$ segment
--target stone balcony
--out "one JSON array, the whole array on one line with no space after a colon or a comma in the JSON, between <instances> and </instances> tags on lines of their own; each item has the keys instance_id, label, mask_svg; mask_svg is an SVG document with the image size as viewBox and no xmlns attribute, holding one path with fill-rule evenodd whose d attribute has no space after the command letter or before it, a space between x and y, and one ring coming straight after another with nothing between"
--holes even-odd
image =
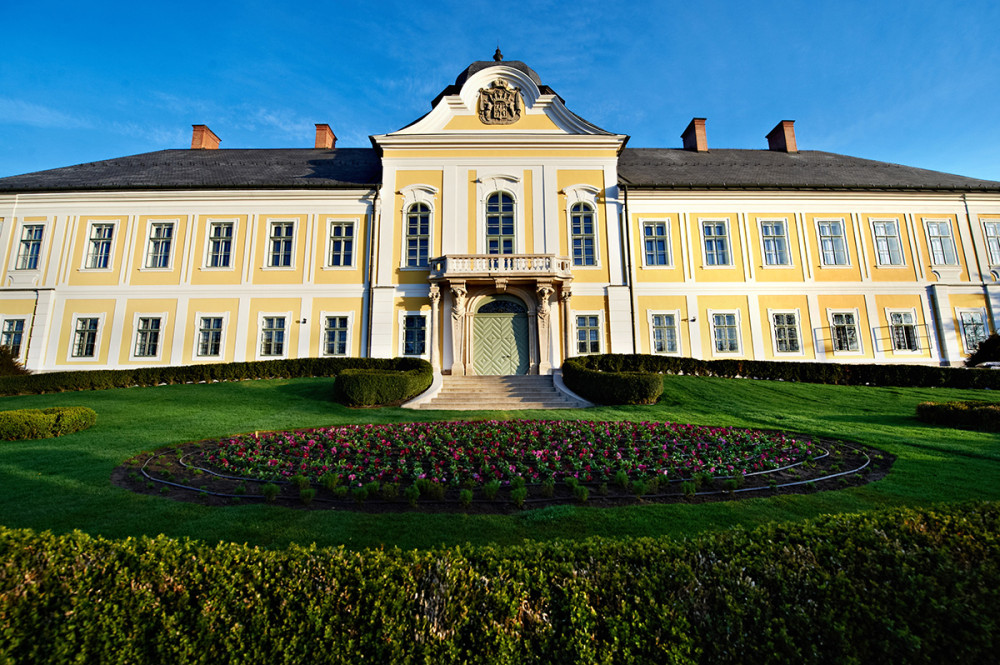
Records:
<instances>
[{"instance_id":1,"label":"stone balcony","mask_svg":"<svg viewBox=\"0 0 1000 665\"><path fill-rule=\"evenodd\" d=\"M513 254L501 255L467 254L465 255L447 255L431 259L429 279L433 281L440 281L523 278L541 280L568 281L572 279L572 264L571 259L550 254Z\"/></svg>"}]
</instances>

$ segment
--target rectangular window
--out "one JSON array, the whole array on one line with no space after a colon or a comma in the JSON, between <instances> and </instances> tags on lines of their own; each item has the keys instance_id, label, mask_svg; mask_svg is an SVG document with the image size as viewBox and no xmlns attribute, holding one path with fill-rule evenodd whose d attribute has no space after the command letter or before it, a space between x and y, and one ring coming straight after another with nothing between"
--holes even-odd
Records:
<instances>
[{"instance_id":1,"label":"rectangular window","mask_svg":"<svg viewBox=\"0 0 1000 665\"><path fill-rule=\"evenodd\" d=\"M961 330L966 351L970 353L974 352L978 347L980 343L986 340L989 334L983 311L979 310L972 311L964 311L960 313Z\"/></svg>"},{"instance_id":2,"label":"rectangular window","mask_svg":"<svg viewBox=\"0 0 1000 665\"><path fill-rule=\"evenodd\" d=\"M717 313L713 315L713 335L715 347L715 351L719 353L737 353L740 351L739 342L738 319L736 313Z\"/></svg>"},{"instance_id":3,"label":"rectangular window","mask_svg":"<svg viewBox=\"0 0 1000 665\"><path fill-rule=\"evenodd\" d=\"M927 221L926 225L932 264L937 265L958 265L957 257L954 242L952 236L950 222L946 220L938 220L936 221Z\"/></svg>"},{"instance_id":4,"label":"rectangular window","mask_svg":"<svg viewBox=\"0 0 1000 665\"><path fill-rule=\"evenodd\" d=\"M600 324L598 316L590 315L581 315L576 317L577 329L577 352L580 354L593 354L601 352L600 335Z\"/></svg>"},{"instance_id":5,"label":"rectangular window","mask_svg":"<svg viewBox=\"0 0 1000 665\"><path fill-rule=\"evenodd\" d=\"M330 239L330 247L329 266L349 266L353 265L354 233L354 222L331 222Z\"/></svg>"},{"instance_id":6,"label":"rectangular window","mask_svg":"<svg viewBox=\"0 0 1000 665\"><path fill-rule=\"evenodd\" d=\"M873 230L878 261L878 265L903 265L903 260L897 222L893 220L873 221Z\"/></svg>"},{"instance_id":7,"label":"rectangular window","mask_svg":"<svg viewBox=\"0 0 1000 665\"><path fill-rule=\"evenodd\" d=\"M327 355L338 356L345 356L348 352L348 317L344 316L328 316L326 319L324 333L324 352Z\"/></svg>"},{"instance_id":8,"label":"rectangular window","mask_svg":"<svg viewBox=\"0 0 1000 665\"><path fill-rule=\"evenodd\" d=\"M222 317L200 317L198 335L199 342L198 349L198 356L203 357L216 357L221 356L223 319Z\"/></svg>"},{"instance_id":9,"label":"rectangular window","mask_svg":"<svg viewBox=\"0 0 1000 665\"><path fill-rule=\"evenodd\" d=\"M262 321L261 338L261 356L282 356L284 353L285 341L285 317L263 317Z\"/></svg>"},{"instance_id":10,"label":"rectangular window","mask_svg":"<svg viewBox=\"0 0 1000 665\"><path fill-rule=\"evenodd\" d=\"M146 264L146 268L169 268L174 225L173 223L152 223L150 229L150 233Z\"/></svg>"},{"instance_id":11,"label":"rectangular window","mask_svg":"<svg viewBox=\"0 0 1000 665\"><path fill-rule=\"evenodd\" d=\"M915 351L919 349L916 327L913 312L890 312L890 333L894 351Z\"/></svg>"},{"instance_id":12,"label":"rectangular window","mask_svg":"<svg viewBox=\"0 0 1000 665\"><path fill-rule=\"evenodd\" d=\"M156 357L158 353L161 322L160 317L139 317L138 322L134 355L136 357Z\"/></svg>"},{"instance_id":13,"label":"rectangular window","mask_svg":"<svg viewBox=\"0 0 1000 665\"><path fill-rule=\"evenodd\" d=\"M77 358L91 358L95 356L97 335L99 324L99 318L95 317L81 317L76 320L72 353L72 357Z\"/></svg>"},{"instance_id":14,"label":"rectangular window","mask_svg":"<svg viewBox=\"0 0 1000 665\"><path fill-rule=\"evenodd\" d=\"M403 355L408 356L420 356L425 353L426 343L426 318L422 315L407 315L404 317L403 334Z\"/></svg>"},{"instance_id":15,"label":"rectangular window","mask_svg":"<svg viewBox=\"0 0 1000 665\"><path fill-rule=\"evenodd\" d=\"M990 265L1000 265L1000 220L989 220L984 222L984 230L989 256Z\"/></svg>"},{"instance_id":16,"label":"rectangular window","mask_svg":"<svg viewBox=\"0 0 1000 665\"><path fill-rule=\"evenodd\" d=\"M850 312L841 312L832 314L832 336L834 352L854 352L859 351L859 343L857 323L855 314Z\"/></svg>"},{"instance_id":17,"label":"rectangular window","mask_svg":"<svg viewBox=\"0 0 1000 665\"><path fill-rule=\"evenodd\" d=\"M428 266L431 210L427 204L417 203L409 207L407 214L406 239L406 267L421 268Z\"/></svg>"},{"instance_id":18,"label":"rectangular window","mask_svg":"<svg viewBox=\"0 0 1000 665\"><path fill-rule=\"evenodd\" d=\"M210 224L209 239L208 267L215 268L229 268L231 264L232 242L233 238L234 226L233 222L214 222Z\"/></svg>"},{"instance_id":19,"label":"rectangular window","mask_svg":"<svg viewBox=\"0 0 1000 665\"><path fill-rule=\"evenodd\" d=\"M18 270L36 270L38 267L43 231L44 227L41 225L25 225L22 230L22 234L16 264Z\"/></svg>"},{"instance_id":20,"label":"rectangular window","mask_svg":"<svg viewBox=\"0 0 1000 665\"><path fill-rule=\"evenodd\" d=\"M799 327L796 314L788 312L786 313L776 313L772 314L773 332L775 344L775 348L778 353L798 353L801 351L800 342Z\"/></svg>"},{"instance_id":21,"label":"rectangular window","mask_svg":"<svg viewBox=\"0 0 1000 665\"><path fill-rule=\"evenodd\" d=\"M786 222L782 220L761 221L761 234L763 246L764 263L769 266L790 265L789 259Z\"/></svg>"},{"instance_id":22,"label":"rectangular window","mask_svg":"<svg viewBox=\"0 0 1000 665\"><path fill-rule=\"evenodd\" d=\"M270 226L269 247L270 245L269 260L268 267L292 267L293 263L293 246L294 222L272 222Z\"/></svg>"},{"instance_id":23,"label":"rectangular window","mask_svg":"<svg viewBox=\"0 0 1000 665\"><path fill-rule=\"evenodd\" d=\"M678 353L677 337L676 314L654 314L651 318L651 345L653 353Z\"/></svg>"},{"instance_id":24,"label":"rectangular window","mask_svg":"<svg viewBox=\"0 0 1000 665\"><path fill-rule=\"evenodd\" d=\"M703 229L705 248L705 261L706 265L715 266L730 265L727 226L725 222L703 222Z\"/></svg>"},{"instance_id":25,"label":"rectangular window","mask_svg":"<svg viewBox=\"0 0 1000 665\"><path fill-rule=\"evenodd\" d=\"M664 222L644 222L643 227L645 262L647 266L664 266L669 265L669 260L667 230L667 224Z\"/></svg>"},{"instance_id":26,"label":"rectangular window","mask_svg":"<svg viewBox=\"0 0 1000 665\"><path fill-rule=\"evenodd\" d=\"M15 358L20 357L24 331L25 319L4 319L3 324L2 331L0 331L0 346L7 347Z\"/></svg>"},{"instance_id":27,"label":"rectangular window","mask_svg":"<svg viewBox=\"0 0 1000 665\"><path fill-rule=\"evenodd\" d=\"M594 210L587 203L577 203L571 207L571 240L573 255L573 266L596 266L595 243Z\"/></svg>"},{"instance_id":28,"label":"rectangular window","mask_svg":"<svg viewBox=\"0 0 1000 665\"><path fill-rule=\"evenodd\" d=\"M844 266L848 264L843 220L829 220L818 222L818 229L822 260L822 264L826 266Z\"/></svg>"},{"instance_id":29,"label":"rectangular window","mask_svg":"<svg viewBox=\"0 0 1000 665\"><path fill-rule=\"evenodd\" d=\"M87 267L93 269L106 269L110 268L110 262L114 229L114 224L94 224L91 228L87 261Z\"/></svg>"}]
</instances>

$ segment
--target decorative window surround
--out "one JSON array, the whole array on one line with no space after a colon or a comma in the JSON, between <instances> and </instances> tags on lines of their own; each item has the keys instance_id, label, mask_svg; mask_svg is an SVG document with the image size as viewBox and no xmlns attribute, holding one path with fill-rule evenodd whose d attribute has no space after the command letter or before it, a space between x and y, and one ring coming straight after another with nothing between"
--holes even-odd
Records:
<instances>
[{"instance_id":1,"label":"decorative window surround","mask_svg":"<svg viewBox=\"0 0 1000 665\"><path fill-rule=\"evenodd\" d=\"M325 357L334 356L350 356L352 352L352 335L354 328L354 312L342 312L322 311L320 315L321 334L320 339L320 355ZM337 346L343 345L344 352L340 353L329 353L329 344L328 333L333 330L337 332L334 342ZM346 323L346 327L341 329L339 326L333 329L328 326L329 319L343 319ZM340 334L342 329L344 335Z\"/></svg>"},{"instance_id":2,"label":"decorative window surround","mask_svg":"<svg viewBox=\"0 0 1000 665\"><path fill-rule=\"evenodd\" d=\"M118 235L117 230L118 220L92 220L88 222L86 245L83 255L83 264L80 270L110 272L114 269L115 245Z\"/></svg>"},{"instance_id":3,"label":"decorative window surround","mask_svg":"<svg viewBox=\"0 0 1000 665\"><path fill-rule=\"evenodd\" d=\"M481 172L477 182L477 194L476 209L477 213L476 236L476 254L487 254L486 231L486 211L488 198L494 193L505 193L513 198L514 206L514 225L513 236L514 240L513 253L525 253L524 231L525 205L522 180L518 176L500 173L488 174Z\"/></svg>"},{"instance_id":4,"label":"decorative window surround","mask_svg":"<svg viewBox=\"0 0 1000 665\"><path fill-rule=\"evenodd\" d=\"M959 266L955 243L950 219L933 219L923 218L931 264L935 266Z\"/></svg>"},{"instance_id":5,"label":"decorative window surround","mask_svg":"<svg viewBox=\"0 0 1000 665\"><path fill-rule=\"evenodd\" d=\"M731 239L731 233L730 222L728 218L720 219L713 219L699 218L698 222L700 231L702 252L702 268L709 269L727 269L735 267L734 258L734 248Z\"/></svg>"},{"instance_id":6,"label":"decorative window surround","mask_svg":"<svg viewBox=\"0 0 1000 665\"><path fill-rule=\"evenodd\" d=\"M786 310L772 309L767 310L768 321L771 329L772 349L775 356L785 357L792 356L804 356L803 338L801 331L801 314L799 308Z\"/></svg>"},{"instance_id":7,"label":"decorative window surround","mask_svg":"<svg viewBox=\"0 0 1000 665\"><path fill-rule=\"evenodd\" d=\"M177 225L175 220L158 220L148 222L146 253L141 271L170 271L173 265L175 233Z\"/></svg>"},{"instance_id":8,"label":"decorative window surround","mask_svg":"<svg viewBox=\"0 0 1000 665\"><path fill-rule=\"evenodd\" d=\"M896 354L903 354L918 353L922 350L919 338L919 325L915 310L911 308L903 309L890 309L886 308L884 313L888 325L889 341L889 351Z\"/></svg>"},{"instance_id":9,"label":"decorative window surround","mask_svg":"<svg viewBox=\"0 0 1000 665\"><path fill-rule=\"evenodd\" d=\"M195 326L194 344L192 358L205 358L222 359L226 357L225 349L230 312L199 312L195 314L194 322ZM215 319L220 323L219 327L214 327Z\"/></svg>"},{"instance_id":10,"label":"decorative window surround","mask_svg":"<svg viewBox=\"0 0 1000 665\"><path fill-rule=\"evenodd\" d=\"M166 336L168 312L160 313L137 313L133 314L132 337L129 355L129 361L146 362L157 362L161 360L164 346L168 344L170 340Z\"/></svg>"},{"instance_id":11,"label":"decorative window surround","mask_svg":"<svg viewBox=\"0 0 1000 665\"><path fill-rule=\"evenodd\" d=\"M861 356L864 352L860 324L859 310L855 308L850 309L827 309L827 313L830 331L831 347L834 356Z\"/></svg>"},{"instance_id":12,"label":"decorative window surround","mask_svg":"<svg viewBox=\"0 0 1000 665\"><path fill-rule=\"evenodd\" d=\"M283 219L269 219L267 223L267 238L265 262L264 270L294 270L297 250L297 235L296 230L297 220Z\"/></svg>"},{"instance_id":13,"label":"decorative window surround","mask_svg":"<svg viewBox=\"0 0 1000 665\"><path fill-rule=\"evenodd\" d=\"M356 266L357 244L357 231L358 227L357 220L351 220L329 219L326 249L326 259L323 269L352 269Z\"/></svg>"},{"instance_id":14,"label":"decorative window surround","mask_svg":"<svg viewBox=\"0 0 1000 665\"><path fill-rule=\"evenodd\" d=\"M101 349L101 343L105 326L106 313L73 313L70 319L73 323L72 334L69 343L66 360L71 363L78 362L93 362L99 358ZM88 325L83 325L83 321L94 322Z\"/></svg>"},{"instance_id":15,"label":"decorative window surround","mask_svg":"<svg viewBox=\"0 0 1000 665\"><path fill-rule=\"evenodd\" d=\"M293 323L291 312L264 312L258 314L258 329L256 355L257 360L279 359L289 357L290 335L290 327Z\"/></svg>"},{"instance_id":16,"label":"decorative window surround","mask_svg":"<svg viewBox=\"0 0 1000 665\"><path fill-rule=\"evenodd\" d=\"M409 215L417 210L413 207L421 204L427 208L427 213L426 256L428 260L434 256L434 230L437 210L436 197L439 192L438 188L424 184L415 184L402 188L399 192L402 196L402 205L400 210L401 220L401 253L399 268L405 270L416 270L425 271L429 269L427 264L421 265L420 242L423 238L413 238L409 232ZM410 239L417 239L417 265L410 265L408 248Z\"/></svg>"},{"instance_id":17,"label":"decorative window surround","mask_svg":"<svg viewBox=\"0 0 1000 665\"><path fill-rule=\"evenodd\" d=\"M761 249L762 269L781 268L794 268L790 250L789 233L789 222L787 218L757 218L759 236L761 241Z\"/></svg>"},{"instance_id":18,"label":"decorative window surround","mask_svg":"<svg viewBox=\"0 0 1000 665\"><path fill-rule=\"evenodd\" d=\"M399 336L398 351L398 356L429 358L429 353L431 340L427 313L420 311L400 311L398 315Z\"/></svg>"},{"instance_id":19,"label":"decorative window surround","mask_svg":"<svg viewBox=\"0 0 1000 665\"><path fill-rule=\"evenodd\" d=\"M564 192L566 198L567 236L569 240L569 254L572 260L574 270L579 269L587 270L601 268L601 260L598 203L601 190L594 186L582 184L565 187ZM590 232L586 232L585 228L578 228L578 221L585 224L586 216L589 212ZM578 263L577 240L581 240L583 262ZM591 262L586 261L587 254L586 249L587 240L589 240Z\"/></svg>"},{"instance_id":20,"label":"decorative window surround","mask_svg":"<svg viewBox=\"0 0 1000 665\"><path fill-rule=\"evenodd\" d=\"M832 218L830 219L816 219L815 222L821 268L851 268L851 259L846 239L846 221L841 218Z\"/></svg>"},{"instance_id":21,"label":"decorative window surround","mask_svg":"<svg viewBox=\"0 0 1000 665\"><path fill-rule=\"evenodd\" d=\"M681 355L680 310L668 310L664 311L647 311L647 321L649 329L650 353L657 355Z\"/></svg>"},{"instance_id":22,"label":"decorative window surround","mask_svg":"<svg viewBox=\"0 0 1000 665\"><path fill-rule=\"evenodd\" d=\"M41 250L45 232L45 225L40 223L26 223L21 226L16 261L14 269L20 271L38 271L42 254Z\"/></svg>"},{"instance_id":23,"label":"decorative window surround","mask_svg":"<svg viewBox=\"0 0 1000 665\"><path fill-rule=\"evenodd\" d=\"M673 256L670 232L670 219L650 219L640 218L640 228L642 236L641 261L641 268L673 268Z\"/></svg>"},{"instance_id":24,"label":"decorative window surround","mask_svg":"<svg viewBox=\"0 0 1000 665\"><path fill-rule=\"evenodd\" d=\"M1000 218L983 218L982 221L985 241L987 245L989 265L992 267L996 267L1000 266Z\"/></svg>"},{"instance_id":25,"label":"decorative window surround","mask_svg":"<svg viewBox=\"0 0 1000 665\"><path fill-rule=\"evenodd\" d=\"M714 310L710 309L707 313L711 330L712 344L712 354L716 356L737 355L742 354L743 347L740 310Z\"/></svg>"},{"instance_id":26,"label":"decorative window surround","mask_svg":"<svg viewBox=\"0 0 1000 665\"><path fill-rule=\"evenodd\" d=\"M234 254L239 225L239 220L234 218L219 219L210 217L207 224L205 238L205 247L203 269L217 271L231 271L235 269Z\"/></svg>"},{"instance_id":27,"label":"decorative window surround","mask_svg":"<svg viewBox=\"0 0 1000 665\"><path fill-rule=\"evenodd\" d=\"M571 355L578 356L604 353L605 343L604 311L572 311L573 329L573 347ZM585 345L585 349L581 351L581 345Z\"/></svg>"},{"instance_id":28,"label":"decorative window surround","mask_svg":"<svg viewBox=\"0 0 1000 665\"><path fill-rule=\"evenodd\" d=\"M31 328L32 317L28 315L13 315L0 317L0 346L11 347L14 355L22 364L27 356L27 350Z\"/></svg>"},{"instance_id":29,"label":"decorative window surround","mask_svg":"<svg viewBox=\"0 0 1000 665\"><path fill-rule=\"evenodd\" d=\"M875 252L876 266L880 268L905 268L906 264L902 249L902 245L898 219L893 218L879 219L873 217L870 221L871 231L875 246Z\"/></svg>"}]
</instances>

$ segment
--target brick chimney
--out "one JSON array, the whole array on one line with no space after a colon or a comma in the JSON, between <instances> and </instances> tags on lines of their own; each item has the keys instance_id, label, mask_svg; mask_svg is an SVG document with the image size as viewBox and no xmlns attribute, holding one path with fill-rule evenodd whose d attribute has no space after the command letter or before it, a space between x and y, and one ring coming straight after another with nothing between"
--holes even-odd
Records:
<instances>
[{"instance_id":1,"label":"brick chimney","mask_svg":"<svg viewBox=\"0 0 1000 665\"><path fill-rule=\"evenodd\" d=\"M705 152L708 150L705 126L706 118L693 118L681 136L683 143L683 148L690 151Z\"/></svg>"},{"instance_id":2,"label":"brick chimney","mask_svg":"<svg viewBox=\"0 0 1000 665\"><path fill-rule=\"evenodd\" d=\"M788 120L783 120L776 125L766 137L768 141L769 150L793 153L797 153L797 147L794 129L794 121Z\"/></svg>"},{"instance_id":3,"label":"brick chimney","mask_svg":"<svg viewBox=\"0 0 1000 665\"><path fill-rule=\"evenodd\" d=\"M218 150L220 143L220 138L205 125L192 125L193 131L191 149L199 149Z\"/></svg>"},{"instance_id":4,"label":"brick chimney","mask_svg":"<svg viewBox=\"0 0 1000 665\"><path fill-rule=\"evenodd\" d=\"M315 124L316 129L315 146L316 149L331 149L335 148L337 138L328 124Z\"/></svg>"}]
</instances>

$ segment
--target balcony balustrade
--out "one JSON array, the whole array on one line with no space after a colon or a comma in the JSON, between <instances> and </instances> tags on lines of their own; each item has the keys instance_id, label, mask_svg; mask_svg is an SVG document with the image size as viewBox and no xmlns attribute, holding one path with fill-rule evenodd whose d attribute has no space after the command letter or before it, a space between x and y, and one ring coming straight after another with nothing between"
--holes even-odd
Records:
<instances>
[{"instance_id":1,"label":"balcony balustrade","mask_svg":"<svg viewBox=\"0 0 1000 665\"><path fill-rule=\"evenodd\" d=\"M430 280L443 280L489 278L542 278L572 280L571 270L572 264L570 258L547 254L511 254L499 255L472 254L468 255L447 255L430 259Z\"/></svg>"}]
</instances>

